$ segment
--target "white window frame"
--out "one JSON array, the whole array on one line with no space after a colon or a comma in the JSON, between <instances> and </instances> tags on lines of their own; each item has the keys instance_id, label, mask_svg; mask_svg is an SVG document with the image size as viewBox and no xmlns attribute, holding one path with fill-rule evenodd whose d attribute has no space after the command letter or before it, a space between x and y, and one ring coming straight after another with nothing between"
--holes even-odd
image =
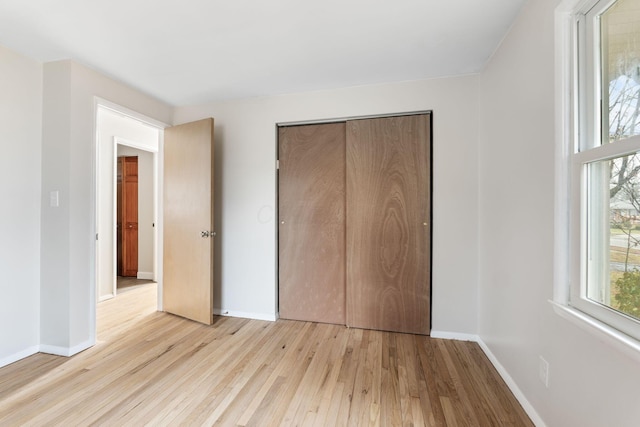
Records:
<instances>
[{"instance_id":1,"label":"white window frame","mask_svg":"<svg viewBox=\"0 0 640 427\"><path fill-rule=\"evenodd\" d=\"M598 109L600 89L599 50L594 18L609 7L616 0L563 0L556 10L555 22L556 149L555 180L556 187L555 202L554 294L551 302L556 312L581 327L640 360L640 323L616 311L586 298L587 254L587 209L586 164L609 159L640 150L640 135L621 141L599 145L602 133ZM587 31L588 24L592 31Z\"/></svg>"}]
</instances>

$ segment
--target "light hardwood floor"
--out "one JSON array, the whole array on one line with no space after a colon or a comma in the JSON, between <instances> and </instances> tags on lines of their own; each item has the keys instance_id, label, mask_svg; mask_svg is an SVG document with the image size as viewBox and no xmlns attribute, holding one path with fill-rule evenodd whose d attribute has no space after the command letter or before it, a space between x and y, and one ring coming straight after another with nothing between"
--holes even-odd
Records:
<instances>
[{"instance_id":1,"label":"light hardwood floor","mask_svg":"<svg viewBox=\"0 0 640 427\"><path fill-rule=\"evenodd\" d=\"M216 319L214 325L206 326L174 316L154 311L156 299L155 284L140 286L98 305L99 341L96 346L70 358L39 354L0 369L0 426L167 425L240 425L271 426L287 425L322 426L370 425L501 426L531 426L531 422L477 344L401 334L353 329L332 325L291 321L268 322L225 317Z\"/></svg>"}]
</instances>

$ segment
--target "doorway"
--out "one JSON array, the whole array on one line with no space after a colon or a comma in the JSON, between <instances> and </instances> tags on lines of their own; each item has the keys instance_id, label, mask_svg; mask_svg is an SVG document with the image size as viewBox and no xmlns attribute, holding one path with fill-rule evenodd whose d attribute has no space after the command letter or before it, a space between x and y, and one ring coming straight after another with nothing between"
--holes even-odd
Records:
<instances>
[{"instance_id":1,"label":"doorway","mask_svg":"<svg viewBox=\"0 0 640 427\"><path fill-rule=\"evenodd\" d=\"M98 102L96 110L96 171L96 230L96 302L107 300L115 297L118 291L117 282L117 160L119 156L136 156L140 162L140 192L139 208L141 215L139 231L139 257L141 262L135 272L133 279L153 280L158 283L158 293L161 294L161 262L158 258L162 252L159 248L161 244L161 222L158 207L161 202L159 189L161 184L161 148L163 128L162 124L147 120L136 114L108 103ZM157 309L161 309L159 296Z\"/></svg>"},{"instance_id":2,"label":"doorway","mask_svg":"<svg viewBox=\"0 0 640 427\"><path fill-rule=\"evenodd\" d=\"M117 197L115 202L116 212L116 238L117 282L114 290L117 295L123 287L129 287L142 281L155 281L154 249L156 245L155 220L155 204L156 192L154 184L154 171L155 153L135 148L117 142L116 149L116 162L117 166L116 179Z\"/></svg>"}]
</instances>

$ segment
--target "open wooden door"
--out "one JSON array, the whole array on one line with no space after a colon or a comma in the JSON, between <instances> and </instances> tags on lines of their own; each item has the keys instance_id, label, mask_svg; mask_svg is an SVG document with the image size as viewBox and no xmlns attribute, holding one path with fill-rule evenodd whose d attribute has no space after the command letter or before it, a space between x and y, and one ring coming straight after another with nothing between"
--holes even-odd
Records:
<instances>
[{"instance_id":1,"label":"open wooden door","mask_svg":"<svg viewBox=\"0 0 640 427\"><path fill-rule=\"evenodd\" d=\"M214 150L213 139L214 119L210 118L167 128L164 132L164 203L163 306L164 311L207 324L212 324L213 316L213 157Z\"/></svg>"}]
</instances>

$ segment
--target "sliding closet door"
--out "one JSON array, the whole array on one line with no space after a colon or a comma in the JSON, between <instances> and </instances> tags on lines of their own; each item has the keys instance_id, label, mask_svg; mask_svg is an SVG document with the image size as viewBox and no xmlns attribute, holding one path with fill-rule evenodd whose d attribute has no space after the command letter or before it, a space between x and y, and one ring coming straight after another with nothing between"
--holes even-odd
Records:
<instances>
[{"instance_id":1,"label":"sliding closet door","mask_svg":"<svg viewBox=\"0 0 640 427\"><path fill-rule=\"evenodd\" d=\"M283 127L279 129L279 312L280 318L341 324L345 323L345 123Z\"/></svg>"},{"instance_id":2,"label":"sliding closet door","mask_svg":"<svg viewBox=\"0 0 640 427\"><path fill-rule=\"evenodd\" d=\"M429 115L416 115L351 121L347 123L347 270L347 325L353 327L422 334L430 334L430 124Z\"/></svg>"}]
</instances>

